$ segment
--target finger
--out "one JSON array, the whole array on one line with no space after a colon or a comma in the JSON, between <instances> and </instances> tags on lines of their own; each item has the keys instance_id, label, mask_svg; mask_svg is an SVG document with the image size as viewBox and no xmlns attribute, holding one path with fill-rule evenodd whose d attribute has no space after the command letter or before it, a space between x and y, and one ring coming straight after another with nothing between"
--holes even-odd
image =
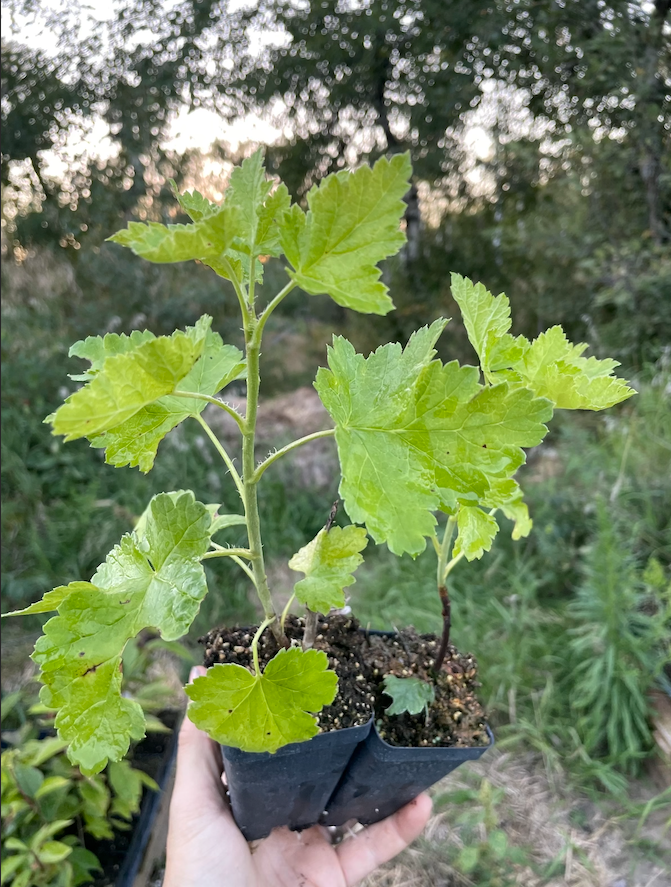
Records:
<instances>
[{"instance_id":1,"label":"finger","mask_svg":"<svg viewBox=\"0 0 671 887\"><path fill-rule=\"evenodd\" d=\"M228 809L224 799L224 792L221 780L223 765L219 746L197 727L185 716L179 733L175 785L173 791L173 799L175 807L202 808L221 810ZM200 665L191 670L190 681L206 672Z\"/></svg>"},{"instance_id":2,"label":"finger","mask_svg":"<svg viewBox=\"0 0 671 887\"><path fill-rule=\"evenodd\" d=\"M348 887L352 887L382 864L393 858L410 844L421 833L429 818L433 802L427 794L422 794L390 817L365 829L352 838L346 840L335 849L337 853Z\"/></svg>"}]
</instances>

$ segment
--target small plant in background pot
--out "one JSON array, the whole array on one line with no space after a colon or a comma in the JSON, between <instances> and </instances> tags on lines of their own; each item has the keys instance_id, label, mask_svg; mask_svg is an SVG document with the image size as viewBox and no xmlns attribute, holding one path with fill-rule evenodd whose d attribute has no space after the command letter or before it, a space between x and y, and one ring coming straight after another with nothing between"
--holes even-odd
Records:
<instances>
[{"instance_id":1,"label":"small plant in background pot","mask_svg":"<svg viewBox=\"0 0 671 887\"><path fill-rule=\"evenodd\" d=\"M259 151L232 172L222 205L214 205L197 192L175 195L191 224L132 223L109 239L154 262L200 261L234 285L244 331L245 353L223 342L207 315L182 331L158 338L148 331L89 338L72 346L71 355L90 361L90 368L73 378L84 383L48 420L67 441L85 437L114 465L151 470L162 438L186 418L198 422L220 456L241 500L240 514L223 514L185 490L154 496L132 533L125 535L88 582L76 581L53 590L21 613L59 612L45 626L32 658L41 666L42 703L59 711L55 722L71 760L91 775L124 755L130 742L144 733L144 716L138 704L121 696L121 659L126 643L149 626L170 642L187 632L207 591L203 560L229 557L244 571L257 593L264 616L258 628L212 631L206 639L207 674L188 687L190 719L222 744L234 813L247 837L261 837L275 825L308 826L319 820L335 824L355 814L364 823L386 816L465 759L479 756L491 741L476 696L476 663L450 645L449 574L461 560L479 559L497 536L499 512L514 522L513 538L528 535L532 524L514 473L525 462L524 448L540 444L555 409L605 409L634 392L612 374L616 361L582 357L585 345L572 345L558 326L532 340L512 336L509 301L454 273L451 286L480 367L437 360L435 346L448 321L441 318L415 332L405 346L388 343L366 357L336 335L314 383L334 427L299 438L259 461L255 447L263 333L276 307L295 290L311 296L328 294L341 306L363 313L385 314L393 308L376 263L398 252L406 239L400 226L412 172L407 154L329 176L307 194L307 211L292 203L286 187L267 177ZM288 453L317 439L335 436L341 468L340 498L351 525L335 526L333 511L325 527L288 562L301 575L292 594L306 610L302 619L278 610L267 580L256 490L269 469ZM437 592L442 600L444 629L440 638L404 631L394 636L363 632L342 607L369 538L398 555L418 556L429 542L437 554ZM287 259L288 283L263 306L256 296L266 257L282 255ZM241 461L227 450L203 417L208 403L231 417L240 431ZM244 416L216 395L240 378L248 389ZM235 526L245 526L247 543L238 547L217 542Z\"/></svg>"}]
</instances>

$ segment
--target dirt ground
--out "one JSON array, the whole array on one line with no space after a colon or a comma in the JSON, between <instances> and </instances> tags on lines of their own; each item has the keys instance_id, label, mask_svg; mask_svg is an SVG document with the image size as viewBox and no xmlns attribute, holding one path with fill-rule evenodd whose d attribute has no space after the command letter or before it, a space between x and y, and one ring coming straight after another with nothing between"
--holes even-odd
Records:
<instances>
[{"instance_id":1,"label":"dirt ground","mask_svg":"<svg viewBox=\"0 0 671 887\"><path fill-rule=\"evenodd\" d=\"M597 805L571 792L553 791L536 756L496 752L494 748L479 762L462 766L432 790L432 795L476 787L485 779L504 792L504 799L498 807L501 828L505 831L510 843L525 849L532 866L515 865L507 879L498 882L502 886L515 884L524 887L655 887L671 887L671 838L668 827L671 803L649 816L640 829L636 818L621 818L622 811L614 804ZM472 880L458 873L449 863L461 843L459 831L450 824L460 813L460 805L453 805L432 817L423 836L406 852L363 882L362 887L454 887L473 884L497 884L496 880ZM661 790L649 780L633 783L631 800L643 804ZM535 873L556 860L559 872L549 880Z\"/></svg>"}]
</instances>

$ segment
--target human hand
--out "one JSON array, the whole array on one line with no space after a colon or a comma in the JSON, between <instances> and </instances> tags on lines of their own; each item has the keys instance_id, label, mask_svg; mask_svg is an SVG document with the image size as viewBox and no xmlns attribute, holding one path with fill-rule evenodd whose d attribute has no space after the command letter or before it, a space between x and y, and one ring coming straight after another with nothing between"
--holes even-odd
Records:
<instances>
[{"instance_id":1,"label":"human hand","mask_svg":"<svg viewBox=\"0 0 671 887\"><path fill-rule=\"evenodd\" d=\"M286 828L276 829L252 850L235 823L225 795L222 780L222 764L219 746L185 717L180 731L176 778L170 807L166 870L163 887L352 887L379 866L405 849L422 831L430 815L432 800L424 793L392 816L363 830L336 846L332 846L328 830L317 825L301 832L293 832Z\"/></svg>"}]
</instances>

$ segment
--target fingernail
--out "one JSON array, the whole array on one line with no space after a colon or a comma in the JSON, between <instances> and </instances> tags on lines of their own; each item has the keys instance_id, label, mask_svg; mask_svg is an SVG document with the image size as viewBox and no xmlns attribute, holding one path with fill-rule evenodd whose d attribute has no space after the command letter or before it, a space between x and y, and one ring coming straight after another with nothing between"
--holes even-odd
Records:
<instances>
[{"instance_id":1,"label":"fingernail","mask_svg":"<svg viewBox=\"0 0 671 887\"><path fill-rule=\"evenodd\" d=\"M192 683L196 678L200 676L200 674L198 666L193 666L189 673L188 683Z\"/></svg>"}]
</instances>

